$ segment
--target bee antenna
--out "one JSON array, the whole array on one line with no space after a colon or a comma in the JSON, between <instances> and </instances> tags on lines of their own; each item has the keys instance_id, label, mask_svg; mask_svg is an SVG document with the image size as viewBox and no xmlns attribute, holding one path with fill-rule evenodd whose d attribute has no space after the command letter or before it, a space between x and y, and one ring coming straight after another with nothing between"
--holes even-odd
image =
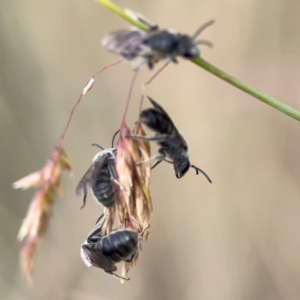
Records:
<instances>
[{"instance_id":1,"label":"bee antenna","mask_svg":"<svg viewBox=\"0 0 300 300\"><path fill-rule=\"evenodd\" d=\"M126 278L116 274L117 273L112 273L113 276L118 279L128 281L130 280L130 278Z\"/></svg>"},{"instance_id":2,"label":"bee antenna","mask_svg":"<svg viewBox=\"0 0 300 300\"><path fill-rule=\"evenodd\" d=\"M197 30L192 37L192 39L196 39L197 35L198 37L202 31L213 24L216 21L214 20L213 19L201 25Z\"/></svg>"},{"instance_id":3,"label":"bee antenna","mask_svg":"<svg viewBox=\"0 0 300 300\"><path fill-rule=\"evenodd\" d=\"M119 133L120 129L118 129L113 136L112 141L112 149L113 147L115 138L118 133Z\"/></svg>"},{"instance_id":4,"label":"bee antenna","mask_svg":"<svg viewBox=\"0 0 300 300\"><path fill-rule=\"evenodd\" d=\"M195 45L200 45L198 44L206 45L208 47L212 48L213 47L213 43L209 42L211 41L203 40L199 40L195 42Z\"/></svg>"},{"instance_id":5,"label":"bee antenna","mask_svg":"<svg viewBox=\"0 0 300 300\"><path fill-rule=\"evenodd\" d=\"M191 164L190 167L194 168L196 171L196 175L200 174L198 173L200 172L205 176L210 183L212 183L212 182L208 175L202 170L194 165Z\"/></svg>"},{"instance_id":6,"label":"bee antenna","mask_svg":"<svg viewBox=\"0 0 300 300\"><path fill-rule=\"evenodd\" d=\"M96 146L103 150L104 150L104 148L98 144L94 143L90 145L92 146Z\"/></svg>"}]
</instances>

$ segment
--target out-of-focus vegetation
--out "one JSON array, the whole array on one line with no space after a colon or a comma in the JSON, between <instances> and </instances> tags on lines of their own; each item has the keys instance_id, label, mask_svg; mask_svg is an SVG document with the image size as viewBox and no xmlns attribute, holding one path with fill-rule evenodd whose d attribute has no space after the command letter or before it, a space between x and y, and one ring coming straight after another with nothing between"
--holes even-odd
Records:
<instances>
[{"instance_id":1,"label":"out-of-focus vegetation","mask_svg":"<svg viewBox=\"0 0 300 300\"><path fill-rule=\"evenodd\" d=\"M29 287L20 273L18 252L21 246L16 237L34 191L12 191L11 183L42 166L60 136L70 110L89 77L103 66L119 59L101 49L100 40L104 34L115 29L128 28L127 24L92 1L3 2L0 14L1 75L0 82L0 130L1 146L0 263L0 294L3 299L233 299L300 299L300 243L299 238L300 218L299 123L270 108L181 59L179 65L169 65L147 89L147 93L161 104L170 114L189 143L191 161L209 174L213 181L212 186L201 176L195 176L192 170L181 180L176 179L170 164L162 164L153 171L151 187L154 209L151 225L151 234L140 255L139 264L129 273L131 281L122 285L114 278L97 269L87 269L79 256L80 246L103 209L89 200L85 209L80 212L81 200L74 193L77 182L90 164L96 150L89 145L94 142L106 147L110 145L112 135L119 126L132 74L131 66L125 63L110 69L98 77L93 88L85 97L75 113L64 146L73 164L74 180L64 177L64 195L57 200L49 231L38 252L33 287ZM215 17L216 25L202 35L214 43L214 50L202 48L202 57L233 75L294 107L299 109L300 43L298 38L300 33L300 3L293 1L278 2L253 0L235 1L167 1L135 2L130 0L117 3L140 12L163 27L174 28L182 32L192 33L204 21ZM147 80L151 74L145 67L138 75L127 122L133 124L137 117L142 82Z\"/></svg>"}]
</instances>

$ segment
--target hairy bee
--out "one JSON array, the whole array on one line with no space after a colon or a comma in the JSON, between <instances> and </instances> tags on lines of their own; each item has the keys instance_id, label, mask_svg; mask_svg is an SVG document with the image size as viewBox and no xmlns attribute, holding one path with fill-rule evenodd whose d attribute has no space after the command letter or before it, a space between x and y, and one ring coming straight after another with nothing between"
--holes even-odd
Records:
<instances>
[{"instance_id":1,"label":"hairy bee","mask_svg":"<svg viewBox=\"0 0 300 300\"><path fill-rule=\"evenodd\" d=\"M192 164L190 162L188 154L188 147L184 138L178 130L170 117L164 109L159 104L149 97L148 98L153 106L153 108L143 110L140 114L140 121L152 130L156 132L155 136L150 138L141 136L137 136L137 138L152 141L156 141L159 146L158 152L161 154L151 159L157 159L157 162L151 167L153 168L163 161L173 164L177 179L183 177L190 167L195 168L197 176L201 172L211 184L212 181L204 171Z\"/></svg>"},{"instance_id":2,"label":"hairy bee","mask_svg":"<svg viewBox=\"0 0 300 300\"><path fill-rule=\"evenodd\" d=\"M131 262L135 256L138 250L139 238L138 233L132 230L124 229L116 230L109 234L102 234L102 228L105 221L104 215L102 215L97 223L95 227L81 247L81 256L83 260L88 267L93 266L103 269L105 272L114 276L125 280L129 280L114 273L117 269L116 264L122 261L127 262Z\"/></svg>"},{"instance_id":3,"label":"hairy bee","mask_svg":"<svg viewBox=\"0 0 300 300\"><path fill-rule=\"evenodd\" d=\"M133 65L135 69L146 63L151 70L153 68L154 64L164 59L170 59L172 62L177 63L177 57L190 58L198 57L201 54L197 46L201 44L212 47L212 43L205 40L200 40L196 41L196 39L204 29L213 24L214 20L209 21L200 26L193 36L182 34L166 29L162 30L156 25L152 25L140 17L137 19L149 27L149 31L141 31L136 29L128 30L121 30L113 32L105 36L102 41L102 45L110 52L120 55L126 60L133 61L139 59L137 63Z\"/></svg>"},{"instance_id":4,"label":"hairy bee","mask_svg":"<svg viewBox=\"0 0 300 300\"><path fill-rule=\"evenodd\" d=\"M76 194L83 197L83 204L81 208L85 206L88 188L91 188L94 196L98 202L100 202L104 207L109 207L115 204L116 198L116 194L115 187L114 183L118 183L117 178L117 173L115 167L115 160L117 153L117 149L113 148L114 139L119 131L117 131L113 137L112 144L112 148L105 149L100 146L96 144L92 144L102 149L103 150L96 154L93 160L93 164L91 166L87 171L79 182L76 189Z\"/></svg>"}]
</instances>

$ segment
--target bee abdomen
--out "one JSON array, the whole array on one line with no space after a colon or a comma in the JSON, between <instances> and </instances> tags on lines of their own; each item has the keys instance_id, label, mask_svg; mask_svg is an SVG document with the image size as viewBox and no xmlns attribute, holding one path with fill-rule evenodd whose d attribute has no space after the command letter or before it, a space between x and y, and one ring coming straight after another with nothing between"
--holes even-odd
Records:
<instances>
[{"instance_id":1,"label":"bee abdomen","mask_svg":"<svg viewBox=\"0 0 300 300\"><path fill-rule=\"evenodd\" d=\"M163 114L158 112L154 109L150 108L145 110L141 112L140 116L141 122L147 126L154 131L163 134L171 135L173 131L173 126L168 117Z\"/></svg>"},{"instance_id":2,"label":"bee abdomen","mask_svg":"<svg viewBox=\"0 0 300 300\"><path fill-rule=\"evenodd\" d=\"M110 257L113 261L117 262L124 261L130 261L133 257L137 250L138 242L138 235L135 231L129 230L122 230L111 234L105 237L102 241L102 250L104 255Z\"/></svg>"},{"instance_id":3,"label":"bee abdomen","mask_svg":"<svg viewBox=\"0 0 300 300\"><path fill-rule=\"evenodd\" d=\"M94 195L97 199L103 206L108 207L114 204L115 202L115 191L110 175L109 171L104 169L105 170L101 170L97 178L97 179L93 185L92 188Z\"/></svg>"}]
</instances>

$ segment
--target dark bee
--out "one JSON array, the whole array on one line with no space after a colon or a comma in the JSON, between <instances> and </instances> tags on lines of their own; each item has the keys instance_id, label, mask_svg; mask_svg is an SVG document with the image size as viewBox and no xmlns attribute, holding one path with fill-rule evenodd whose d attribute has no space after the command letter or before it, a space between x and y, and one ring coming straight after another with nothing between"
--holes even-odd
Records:
<instances>
[{"instance_id":1,"label":"dark bee","mask_svg":"<svg viewBox=\"0 0 300 300\"><path fill-rule=\"evenodd\" d=\"M201 40L196 41L196 39L203 30L214 23L214 20L210 20L204 24L197 30L193 36L182 34L169 30L160 30L157 25L153 25L140 18L137 19L149 27L149 30L145 32L134 29L135 30L122 30L110 33L102 39L102 45L110 52L120 55L127 60L131 61L139 58L140 60L134 65L134 69L139 67L146 62L148 66L151 70L156 63L163 59L170 59L172 62L177 63L176 57L191 58L198 57L200 53L198 45L203 44L211 47L212 45L209 41Z\"/></svg>"},{"instance_id":2,"label":"dark bee","mask_svg":"<svg viewBox=\"0 0 300 300\"><path fill-rule=\"evenodd\" d=\"M159 146L158 152L161 154L153 158L158 160L152 167L153 168L163 161L173 164L175 172L177 178L183 177L190 167L195 168L197 176L201 172L207 179L210 183L212 182L206 173L202 170L194 165L190 164L188 153L188 148L187 143L174 124L172 120L167 113L159 104L149 97L148 97L154 108L144 109L140 114L140 121L144 124L151 129L156 132L155 136L151 138L140 136L136 138L152 141L156 141ZM168 157L171 160L167 160Z\"/></svg>"},{"instance_id":3,"label":"dark bee","mask_svg":"<svg viewBox=\"0 0 300 300\"><path fill-rule=\"evenodd\" d=\"M89 235L86 241L81 245L81 256L83 260L88 267L93 266L103 269L107 273L121 279L129 280L114 273L117 269L116 264L122 261L131 262L135 256L138 250L139 238L138 233L132 230L127 229L114 231L110 234L102 234L102 228L105 221L104 215L102 215L96 225L93 231Z\"/></svg>"},{"instance_id":4,"label":"dark bee","mask_svg":"<svg viewBox=\"0 0 300 300\"><path fill-rule=\"evenodd\" d=\"M100 146L96 144L92 144L99 147L103 150L96 154L93 160L93 164L91 166L84 175L78 184L76 190L76 194L83 197L83 204L81 208L85 206L88 189L90 187L96 200L106 207L109 207L115 204L116 198L116 194L115 187L114 183L118 183L117 178L117 173L115 167L115 160L117 152L117 149L113 148L114 139L119 130L113 136L112 144L112 148L104 149Z\"/></svg>"}]
</instances>

